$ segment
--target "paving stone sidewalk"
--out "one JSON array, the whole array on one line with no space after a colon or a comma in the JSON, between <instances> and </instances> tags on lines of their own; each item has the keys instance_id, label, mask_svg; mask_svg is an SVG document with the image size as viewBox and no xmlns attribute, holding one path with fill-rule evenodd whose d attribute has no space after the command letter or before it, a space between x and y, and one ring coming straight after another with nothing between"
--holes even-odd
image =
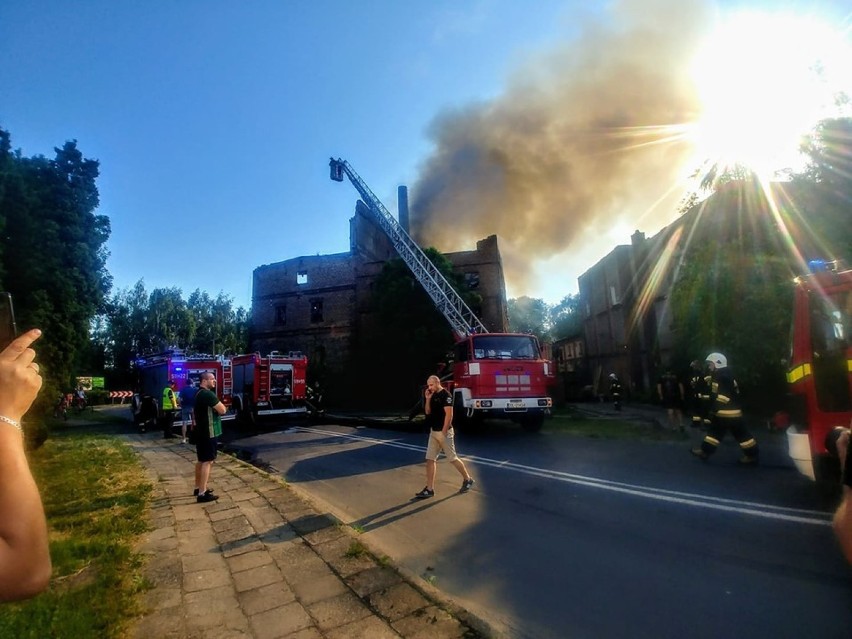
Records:
<instances>
[{"instance_id":1,"label":"paving stone sidewalk","mask_svg":"<svg viewBox=\"0 0 852 639\"><path fill-rule=\"evenodd\" d=\"M199 505L193 496L194 447L151 433L125 436L127 443L139 454L154 486L150 532L139 549L146 557L145 576L154 587L145 594L145 613L136 623L130 636L148 639L237 639L291 639L476 638L491 634L479 620L407 581L387 562L376 558L361 544L355 531L309 505L279 478L228 455L220 454L211 473L210 485L220 500Z\"/></svg>"}]
</instances>

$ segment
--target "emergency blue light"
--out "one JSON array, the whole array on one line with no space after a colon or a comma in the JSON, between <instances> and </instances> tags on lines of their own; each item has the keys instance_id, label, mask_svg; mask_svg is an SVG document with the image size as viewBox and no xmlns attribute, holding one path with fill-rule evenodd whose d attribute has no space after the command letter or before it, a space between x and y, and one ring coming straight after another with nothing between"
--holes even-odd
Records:
<instances>
[{"instance_id":1,"label":"emergency blue light","mask_svg":"<svg viewBox=\"0 0 852 639\"><path fill-rule=\"evenodd\" d=\"M821 259L808 260L808 268L811 273L832 271L836 271L837 267L837 261L829 261Z\"/></svg>"}]
</instances>

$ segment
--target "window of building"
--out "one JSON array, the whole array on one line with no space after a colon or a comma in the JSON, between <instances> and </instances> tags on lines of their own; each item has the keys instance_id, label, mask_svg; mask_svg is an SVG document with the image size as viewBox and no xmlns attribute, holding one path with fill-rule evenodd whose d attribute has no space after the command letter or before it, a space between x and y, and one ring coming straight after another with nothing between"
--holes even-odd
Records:
<instances>
[{"instance_id":1,"label":"window of building","mask_svg":"<svg viewBox=\"0 0 852 639\"><path fill-rule=\"evenodd\" d=\"M306 270L297 272L296 284L299 285L308 284L308 275Z\"/></svg>"},{"instance_id":2,"label":"window of building","mask_svg":"<svg viewBox=\"0 0 852 639\"><path fill-rule=\"evenodd\" d=\"M475 289L479 287L480 278L478 273L474 272L465 272L464 275L464 283L468 289Z\"/></svg>"},{"instance_id":3,"label":"window of building","mask_svg":"<svg viewBox=\"0 0 852 639\"><path fill-rule=\"evenodd\" d=\"M286 325L286 305L277 305L275 308L275 325Z\"/></svg>"},{"instance_id":4,"label":"window of building","mask_svg":"<svg viewBox=\"0 0 852 639\"><path fill-rule=\"evenodd\" d=\"M310 303L310 321L314 323L323 322L323 299L313 299Z\"/></svg>"}]
</instances>

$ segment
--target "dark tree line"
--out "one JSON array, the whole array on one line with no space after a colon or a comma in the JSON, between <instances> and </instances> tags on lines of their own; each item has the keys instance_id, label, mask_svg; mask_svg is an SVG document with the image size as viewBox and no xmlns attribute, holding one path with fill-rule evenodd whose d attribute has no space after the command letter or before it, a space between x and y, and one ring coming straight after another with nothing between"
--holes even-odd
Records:
<instances>
[{"instance_id":1,"label":"dark tree line","mask_svg":"<svg viewBox=\"0 0 852 639\"><path fill-rule=\"evenodd\" d=\"M79 361L88 351L90 321L102 310L111 285L111 278L105 266L108 253L105 245L110 233L110 222L106 216L96 214L99 196L95 181L100 171L97 160L85 159L73 140L55 150L53 160L43 156L23 157L20 151L13 151L9 131L0 130L0 280L0 288L12 292L19 330L40 327L44 334L38 343L38 357L48 388L39 396L42 402L54 400L50 389L66 386L75 373Z\"/></svg>"},{"instance_id":2,"label":"dark tree line","mask_svg":"<svg viewBox=\"0 0 852 639\"><path fill-rule=\"evenodd\" d=\"M126 371L130 369L133 361L137 356L179 348L190 354L204 354L243 353L247 350L249 324L247 311L241 307L234 308L232 298L221 292L215 298L197 289L184 300L180 289L174 287L153 289L149 295L141 279L131 288L119 290L107 300L103 314L98 317L92 333L92 340L103 357L102 367Z\"/></svg>"}]
</instances>

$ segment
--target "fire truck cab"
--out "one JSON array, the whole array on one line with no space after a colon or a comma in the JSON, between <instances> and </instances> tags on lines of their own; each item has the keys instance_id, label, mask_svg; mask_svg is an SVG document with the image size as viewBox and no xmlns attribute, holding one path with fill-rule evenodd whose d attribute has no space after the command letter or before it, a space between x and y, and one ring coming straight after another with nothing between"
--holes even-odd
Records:
<instances>
[{"instance_id":1,"label":"fire truck cab","mask_svg":"<svg viewBox=\"0 0 852 639\"><path fill-rule=\"evenodd\" d=\"M501 333L472 334L456 343L454 351L453 378L448 387L454 397L454 417L459 425L489 417L508 418L522 424L525 429L535 432L541 428L545 416L552 406L552 401L545 390L554 383L554 372L552 364L542 356L537 338L531 335Z\"/></svg>"},{"instance_id":2,"label":"fire truck cab","mask_svg":"<svg viewBox=\"0 0 852 639\"><path fill-rule=\"evenodd\" d=\"M831 263L811 262L812 273L795 279L794 302L791 342L791 353L787 375L790 394L790 426L787 431L790 456L801 473L813 480L820 481L836 478L840 469L838 461L830 456L826 448L826 435L837 426L849 427L852 420L852 294L852 270L836 271Z\"/></svg>"},{"instance_id":3,"label":"fire truck cab","mask_svg":"<svg viewBox=\"0 0 852 639\"><path fill-rule=\"evenodd\" d=\"M239 355L232 357L233 383L233 403L236 414L241 421L251 423L264 416L307 413L306 396L306 382L307 358L300 352L292 351L286 354L275 351L264 357L257 353Z\"/></svg>"}]
</instances>

